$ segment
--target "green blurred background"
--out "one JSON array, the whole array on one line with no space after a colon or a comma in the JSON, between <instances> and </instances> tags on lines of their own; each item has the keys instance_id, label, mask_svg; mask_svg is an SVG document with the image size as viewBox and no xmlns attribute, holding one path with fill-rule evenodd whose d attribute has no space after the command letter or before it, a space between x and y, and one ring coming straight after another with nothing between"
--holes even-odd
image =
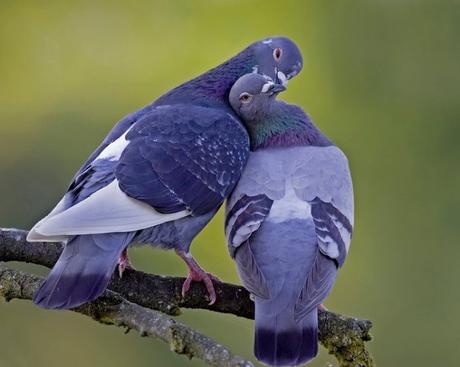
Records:
<instances>
[{"instance_id":1,"label":"green blurred background","mask_svg":"<svg viewBox=\"0 0 460 367\"><path fill-rule=\"evenodd\" d=\"M452 1L377 0L373 1L146 1L0 1L0 227L29 228L57 202L75 171L118 119L144 105L176 85L224 61L253 41L269 35L287 35L294 39L304 52L305 70L292 82L282 98L304 107L326 134L344 149L350 159L356 194L356 225L350 256L326 305L332 310L374 320L373 341L370 345L379 366L457 366L460 325L458 211L460 204L459 140L460 130L460 2ZM113 327L102 326L74 313L42 311L24 301L0 302L0 367L45 366L202 366L200 362L173 355L163 343L152 341ZM239 354L252 359L252 322L211 312L185 310L181 319L225 344ZM192 252L205 268L226 281L239 281L224 244L220 214L195 242ZM174 254L146 248L131 251L136 268L154 273L185 275L187 269ZM312 366L337 365L334 359L323 351ZM45 275L43 268L20 266Z\"/></svg>"}]
</instances>

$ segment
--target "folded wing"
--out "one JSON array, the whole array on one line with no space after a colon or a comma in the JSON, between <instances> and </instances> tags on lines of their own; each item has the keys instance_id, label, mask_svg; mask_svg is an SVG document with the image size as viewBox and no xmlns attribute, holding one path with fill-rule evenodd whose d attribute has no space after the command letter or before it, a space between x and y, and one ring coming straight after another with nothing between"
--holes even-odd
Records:
<instances>
[{"instance_id":1,"label":"folded wing","mask_svg":"<svg viewBox=\"0 0 460 367\"><path fill-rule=\"evenodd\" d=\"M246 162L249 145L247 135L240 123L231 115L223 111L205 107L178 105L174 106L164 106L144 115L124 134L110 144L76 176L60 205L33 228L29 236L29 240L47 240L54 241L64 239L67 235L133 231L153 226L190 215L201 215L218 208L234 187Z\"/></svg>"}]
</instances>

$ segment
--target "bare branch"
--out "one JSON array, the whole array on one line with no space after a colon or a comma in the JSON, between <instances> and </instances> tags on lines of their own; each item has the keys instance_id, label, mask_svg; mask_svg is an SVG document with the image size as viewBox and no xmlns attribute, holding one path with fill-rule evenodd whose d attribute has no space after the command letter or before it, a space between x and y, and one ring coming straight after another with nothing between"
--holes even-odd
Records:
<instances>
[{"instance_id":1,"label":"bare branch","mask_svg":"<svg viewBox=\"0 0 460 367\"><path fill-rule=\"evenodd\" d=\"M254 319L254 305L249 297L249 293L242 287L226 283L215 284L217 299L216 304L209 306L206 288L200 283L194 283L184 300L181 295L181 288L185 278L159 276L147 274L139 271L126 270L121 280L115 275L110 283L109 289L120 294L130 302L171 315L179 315L181 307L205 309L217 312L228 313L247 318ZM370 321L347 317L327 311L319 311L319 340L331 354L335 355L341 367L369 367L374 366L372 359L364 344L371 339L369 332L372 326ZM27 231L12 229L0 229L0 261L15 261L28 262L51 267L57 260L62 250L62 245L57 243L30 243L26 241Z\"/></svg>"},{"instance_id":2,"label":"bare branch","mask_svg":"<svg viewBox=\"0 0 460 367\"><path fill-rule=\"evenodd\" d=\"M172 351L190 358L199 358L209 365L219 367L253 367L252 363L232 354L227 348L217 343L210 338L192 329L185 325L170 318L159 312L147 309L126 300L114 292L106 290L103 295L96 300L74 309L73 311L86 315L101 323L137 330L142 336L159 339L169 344ZM19 271L10 269L0 265L0 295L8 301L15 298L30 300L40 285L43 279L39 277Z\"/></svg>"}]
</instances>

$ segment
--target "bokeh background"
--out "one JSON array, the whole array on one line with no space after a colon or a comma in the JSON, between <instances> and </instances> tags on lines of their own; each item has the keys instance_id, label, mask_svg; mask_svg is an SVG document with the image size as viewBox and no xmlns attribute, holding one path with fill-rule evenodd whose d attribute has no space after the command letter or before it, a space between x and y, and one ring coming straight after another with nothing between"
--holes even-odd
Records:
<instances>
[{"instance_id":1,"label":"bokeh background","mask_svg":"<svg viewBox=\"0 0 460 367\"><path fill-rule=\"evenodd\" d=\"M459 338L459 282L460 132L460 3L456 1L375 0L371 1L146 1L0 1L0 227L28 228L51 209L65 189L72 175L118 119L153 100L172 87L224 61L253 41L269 35L287 35L294 39L304 52L305 68L281 98L305 107L322 130L349 154L356 194L356 225L350 256L326 305L332 310L373 320L374 324L371 348L379 366L457 366ZM140 338L134 333L125 335L121 329L99 325L82 316L67 312L49 312L37 309L29 301L0 302L0 367L109 366L202 366L200 362L173 355L163 343ZM180 319L232 348L236 353L252 359L252 321L208 312L185 310ZM194 243L193 252L204 267L226 281L239 282L225 248L221 213ZM186 268L174 254L148 249L136 249L131 251L136 268L162 274L186 275ZM311 366L336 366L334 358L323 352ZM15 265L45 275L43 267Z\"/></svg>"}]
</instances>

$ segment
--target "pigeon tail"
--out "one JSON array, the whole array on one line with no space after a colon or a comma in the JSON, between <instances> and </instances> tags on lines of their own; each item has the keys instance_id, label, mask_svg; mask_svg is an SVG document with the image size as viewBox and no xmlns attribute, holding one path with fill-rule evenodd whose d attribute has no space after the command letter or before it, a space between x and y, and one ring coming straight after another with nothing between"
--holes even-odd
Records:
<instances>
[{"instance_id":1,"label":"pigeon tail","mask_svg":"<svg viewBox=\"0 0 460 367\"><path fill-rule=\"evenodd\" d=\"M265 301L256 300L255 323L255 339L254 352L257 359L262 362L271 366L295 366L304 364L310 361L317 355L318 349L318 318L316 308L306 315L300 320L295 320L293 311L284 310L277 314L262 312L264 308L260 303Z\"/></svg>"},{"instance_id":2,"label":"pigeon tail","mask_svg":"<svg viewBox=\"0 0 460 367\"><path fill-rule=\"evenodd\" d=\"M69 309L79 306L100 296L106 288L110 280L122 252L132 240L133 234L129 233L113 233L111 234L81 235L73 238L67 243L62 254L44 282L35 294L33 300L36 305L48 309Z\"/></svg>"}]
</instances>

